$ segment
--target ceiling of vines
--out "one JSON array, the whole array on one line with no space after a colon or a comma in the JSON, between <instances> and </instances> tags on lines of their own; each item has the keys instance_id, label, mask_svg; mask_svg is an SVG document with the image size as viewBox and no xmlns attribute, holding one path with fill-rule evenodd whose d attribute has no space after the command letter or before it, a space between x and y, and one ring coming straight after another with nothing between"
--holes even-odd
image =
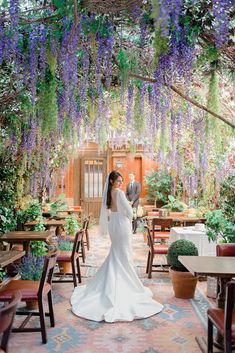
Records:
<instances>
[{"instance_id":1,"label":"ceiling of vines","mask_svg":"<svg viewBox=\"0 0 235 353\"><path fill-rule=\"evenodd\" d=\"M208 166L211 162L218 182L230 168L230 157L234 147L233 141L235 122L234 87L235 47L234 41L235 11L235 0L46 0L42 1L2 0L0 7L0 129L1 136L0 151L2 158L25 159L25 166L34 170L35 179L48 186L52 174L41 170L42 163L54 170L65 165L71 146L79 146L86 141L96 141L103 149L109 144L113 147L128 146L134 151L136 145L141 143L147 155L157 160L158 164L176 176L184 178L187 185L198 184L205 188Z\"/></svg>"}]
</instances>

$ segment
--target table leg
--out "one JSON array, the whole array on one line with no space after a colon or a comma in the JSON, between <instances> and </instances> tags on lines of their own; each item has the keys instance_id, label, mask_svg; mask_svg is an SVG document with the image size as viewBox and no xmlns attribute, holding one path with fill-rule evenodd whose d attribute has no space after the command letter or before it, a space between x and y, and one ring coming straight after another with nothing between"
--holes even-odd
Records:
<instances>
[{"instance_id":1,"label":"table leg","mask_svg":"<svg viewBox=\"0 0 235 353\"><path fill-rule=\"evenodd\" d=\"M224 309L225 305L226 286L227 282L228 282L232 279L231 278L227 278L219 277L218 282L218 293L216 301L218 309L219 308ZM217 333L216 338L214 342L214 346L220 349L223 349L224 347L224 340L222 335L221 335L218 330Z\"/></svg>"},{"instance_id":2,"label":"table leg","mask_svg":"<svg viewBox=\"0 0 235 353\"><path fill-rule=\"evenodd\" d=\"M26 253L26 257L27 256L30 250L30 242L28 241L24 241L23 244L23 249Z\"/></svg>"},{"instance_id":3,"label":"table leg","mask_svg":"<svg viewBox=\"0 0 235 353\"><path fill-rule=\"evenodd\" d=\"M227 284L231 279L232 278L227 278L219 277L218 280L218 290L216 302L218 308L224 309L225 305L226 283ZM214 341L215 353L220 352L224 352L224 340L222 335L217 331L217 333L216 337ZM196 340L201 351L205 353L207 353L207 341L206 337L196 337Z\"/></svg>"}]
</instances>

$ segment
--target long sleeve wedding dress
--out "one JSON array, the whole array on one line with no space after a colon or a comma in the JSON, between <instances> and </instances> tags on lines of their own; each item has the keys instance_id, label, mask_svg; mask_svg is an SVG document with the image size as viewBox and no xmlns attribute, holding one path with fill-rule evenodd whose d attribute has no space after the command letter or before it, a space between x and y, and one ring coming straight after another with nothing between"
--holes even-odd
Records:
<instances>
[{"instance_id":1,"label":"long sleeve wedding dress","mask_svg":"<svg viewBox=\"0 0 235 353\"><path fill-rule=\"evenodd\" d=\"M76 287L71 298L72 311L76 315L90 320L111 322L120 321L130 321L148 317L160 312L163 308L163 305L152 299L152 293L150 289L144 286L138 277L135 270L132 255L132 209L127 200L123 191L117 190L117 212L109 212L108 232L111 240L111 246L110 251L106 259L95 275L87 285L81 285Z\"/></svg>"}]
</instances>

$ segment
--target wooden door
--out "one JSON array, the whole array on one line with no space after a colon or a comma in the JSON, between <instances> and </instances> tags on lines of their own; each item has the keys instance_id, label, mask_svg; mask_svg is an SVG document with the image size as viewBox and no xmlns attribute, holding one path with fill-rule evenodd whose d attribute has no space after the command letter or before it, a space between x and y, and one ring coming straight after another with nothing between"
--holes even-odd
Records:
<instances>
[{"instance_id":1,"label":"wooden door","mask_svg":"<svg viewBox=\"0 0 235 353\"><path fill-rule=\"evenodd\" d=\"M81 161L81 205L85 215L92 213L93 217L97 219L99 218L100 209L101 205L103 188L106 178L106 158L88 158L84 157Z\"/></svg>"}]
</instances>

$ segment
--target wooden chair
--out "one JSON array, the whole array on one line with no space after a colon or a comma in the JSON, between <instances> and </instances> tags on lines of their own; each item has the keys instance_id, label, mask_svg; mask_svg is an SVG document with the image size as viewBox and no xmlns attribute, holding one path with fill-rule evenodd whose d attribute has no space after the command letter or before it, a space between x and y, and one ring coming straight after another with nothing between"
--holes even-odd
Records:
<instances>
[{"instance_id":1,"label":"wooden chair","mask_svg":"<svg viewBox=\"0 0 235 353\"><path fill-rule=\"evenodd\" d=\"M152 272L168 272L168 269L169 265L167 264L153 264L154 256L157 255L167 255L168 250L169 246L165 244L154 244L153 237L148 226L145 226L145 227L147 231L148 240L149 250L148 256L146 269L146 273L148 273L148 278L151 278L152 276ZM158 267L161 268L157 270L153 270L153 267Z\"/></svg>"},{"instance_id":2,"label":"wooden chair","mask_svg":"<svg viewBox=\"0 0 235 353\"><path fill-rule=\"evenodd\" d=\"M84 239L84 235L85 237L87 233L88 235L88 227L90 219L91 218L84 218L82 225L82 230L84 230L84 233L82 234L81 245L80 255L82 258L83 263L85 263L86 255L85 249L85 245L87 245L87 237L85 241ZM89 238L89 235L88 236Z\"/></svg>"},{"instance_id":3,"label":"wooden chair","mask_svg":"<svg viewBox=\"0 0 235 353\"><path fill-rule=\"evenodd\" d=\"M13 291L19 290L22 296L20 301L37 301L39 308L38 312L17 311L16 314L19 315L27 315L26 319L23 322L18 328L13 328L11 332L41 332L42 338L42 343L47 343L47 335L45 321L45 316L50 316L50 321L51 327L55 327L54 313L53 309L52 286L51 287L53 271L56 263L57 254L52 254L45 258L43 272L40 281L20 280L15 280L8 283L0 293L0 302L10 301ZM39 316L40 320L40 328L25 328L25 326L28 322L32 316ZM47 295L48 302L49 312L45 313L43 300Z\"/></svg>"},{"instance_id":4,"label":"wooden chair","mask_svg":"<svg viewBox=\"0 0 235 353\"><path fill-rule=\"evenodd\" d=\"M153 218L152 221L151 233L155 242L165 242L170 239L169 238L170 232L170 228L172 227L173 221L172 219L157 218Z\"/></svg>"},{"instance_id":5,"label":"wooden chair","mask_svg":"<svg viewBox=\"0 0 235 353\"><path fill-rule=\"evenodd\" d=\"M224 309L214 308L210 308L207 313L208 319L208 353L213 353L213 326L215 326L224 338L224 353L232 353L232 341L235 341L235 312L234 308L235 302L235 282L234 280L227 283L226 290L225 307Z\"/></svg>"},{"instance_id":6,"label":"wooden chair","mask_svg":"<svg viewBox=\"0 0 235 353\"><path fill-rule=\"evenodd\" d=\"M69 251L61 251L57 256L57 262L63 261L64 262L70 262L72 267L72 273L73 279L66 279L53 280L53 283L58 283L56 282L63 283L69 283L73 282L75 288L78 284L78 282L81 283L81 273L79 260L80 252L80 247L82 238L84 234L84 229L83 229L76 233L74 241L72 253ZM71 273L64 274L58 273L60 274L55 274L55 276L59 275L61 277L66 277L67 275L71 275ZM78 281L77 283L77 279L78 277Z\"/></svg>"},{"instance_id":7,"label":"wooden chair","mask_svg":"<svg viewBox=\"0 0 235 353\"><path fill-rule=\"evenodd\" d=\"M13 293L9 304L4 307L0 309L0 333L2 333L2 337L0 347L0 352L7 352L8 345L9 339L12 329L13 322L17 307L21 299L21 291L17 291Z\"/></svg>"},{"instance_id":8,"label":"wooden chair","mask_svg":"<svg viewBox=\"0 0 235 353\"><path fill-rule=\"evenodd\" d=\"M233 256L231 257L235 256L235 243L227 243L225 244L217 244L216 247L216 255L219 256Z\"/></svg>"},{"instance_id":9,"label":"wooden chair","mask_svg":"<svg viewBox=\"0 0 235 353\"><path fill-rule=\"evenodd\" d=\"M91 215L89 215L83 222L83 226L85 239L85 241L83 237L83 243L87 248L88 251L90 248L90 243L89 234L88 230L91 217Z\"/></svg>"}]
</instances>

